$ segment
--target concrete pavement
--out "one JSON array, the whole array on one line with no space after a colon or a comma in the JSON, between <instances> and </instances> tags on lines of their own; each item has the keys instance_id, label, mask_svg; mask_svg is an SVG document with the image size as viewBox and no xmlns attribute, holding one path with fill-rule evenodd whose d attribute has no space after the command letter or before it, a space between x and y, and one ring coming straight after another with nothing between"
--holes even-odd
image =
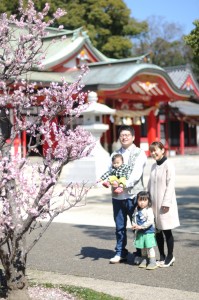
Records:
<instances>
[{"instance_id":1,"label":"concrete pavement","mask_svg":"<svg viewBox=\"0 0 199 300\"><path fill-rule=\"evenodd\" d=\"M129 300L145 299L150 300L158 299L167 300L171 297L175 300L194 300L199 299L199 288L198 284L199 266L199 253L198 249L199 245L199 186L198 182L199 176L199 156L185 156L183 157L171 157L176 167L176 189L181 225L179 228L174 231L176 264L172 267L165 269L157 269L153 271L140 270L137 266L132 266L132 233L130 228L128 234L128 248L130 252L128 262L124 264L112 265L109 264L109 259L114 253L115 239L110 190L103 188L94 188L89 192L86 205L74 208L57 217L46 233L29 255L28 260L28 272L29 278L41 282L47 282L63 284L71 284L90 288ZM147 183L149 174L150 167L153 161L148 158L148 164L145 170L144 179L145 184Z\"/></svg>"}]
</instances>

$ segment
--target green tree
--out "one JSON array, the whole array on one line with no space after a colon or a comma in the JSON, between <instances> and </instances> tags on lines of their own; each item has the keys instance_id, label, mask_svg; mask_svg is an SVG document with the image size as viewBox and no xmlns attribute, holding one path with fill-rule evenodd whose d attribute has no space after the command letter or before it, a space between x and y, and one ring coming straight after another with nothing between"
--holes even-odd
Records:
<instances>
[{"instance_id":1,"label":"green tree","mask_svg":"<svg viewBox=\"0 0 199 300\"><path fill-rule=\"evenodd\" d=\"M133 18L130 17L130 11L122 0L78 0L49 0L48 2L51 8L48 18L52 16L57 7L59 7L67 11L67 14L55 23L54 26L57 26L61 24L67 29L76 29L82 26L88 34L94 46L104 54L110 57L117 58L124 58L132 55L132 46L133 46L131 38L134 36L138 36L140 33L147 32L148 29L147 22L138 22ZM10 3L6 0L1 0L0 8L0 12L16 13L17 0L10 1ZM41 10L44 6L46 0L35 0L34 2L37 10Z\"/></svg>"},{"instance_id":2,"label":"green tree","mask_svg":"<svg viewBox=\"0 0 199 300\"><path fill-rule=\"evenodd\" d=\"M13 14L17 14L16 13L18 10L19 4L19 0L15 0L9 1L3 0L1 1L0 2L0 15L1 13L5 13L5 12L9 15Z\"/></svg>"},{"instance_id":3,"label":"green tree","mask_svg":"<svg viewBox=\"0 0 199 300\"><path fill-rule=\"evenodd\" d=\"M189 35L184 36L184 40L187 45L191 47L193 53L194 71L196 74L197 72L197 76L199 79L199 19L197 20L196 20L192 23L196 26L195 27L191 32Z\"/></svg>"}]
</instances>

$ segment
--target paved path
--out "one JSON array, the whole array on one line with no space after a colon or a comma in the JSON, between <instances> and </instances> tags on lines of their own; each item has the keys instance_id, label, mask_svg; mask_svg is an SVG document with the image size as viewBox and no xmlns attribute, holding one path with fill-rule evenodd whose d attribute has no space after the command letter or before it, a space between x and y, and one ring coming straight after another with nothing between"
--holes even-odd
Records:
<instances>
[{"instance_id":1,"label":"paved path","mask_svg":"<svg viewBox=\"0 0 199 300\"><path fill-rule=\"evenodd\" d=\"M131 252L126 264L109 265L109 259L114 253L115 239L114 228L114 224L112 216L112 209L109 190L104 188L95 188L91 190L88 196L86 205L78 208L74 208L63 214L58 217L29 255L28 260L28 264L29 270L28 274L30 279L35 279L41 282L46 282L72 284L91 288L130 300L144 299L151 300L157 299L168 300L171 296L173 300L199 300L199 286L198 282L199 272L199 205L199 156L188 156L184 157L177 157L171 158L176 166L176 189L180 216L181 226L174 231L176 264L172 267L165 269L157 269L153 271L142 270L137 267L132 265L132 233L129 227L128 238L128 248ZM149 159L144 178L145 184L147 181L152 160Z\"/></svg>"}]
</instances>

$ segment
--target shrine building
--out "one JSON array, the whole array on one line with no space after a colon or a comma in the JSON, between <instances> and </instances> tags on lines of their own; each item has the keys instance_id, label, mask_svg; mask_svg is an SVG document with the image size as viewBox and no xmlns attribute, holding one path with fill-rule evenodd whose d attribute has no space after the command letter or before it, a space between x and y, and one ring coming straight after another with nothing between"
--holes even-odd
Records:
<instances>
[{"instance_id":1,"label":"shrine building","mask_svg":"<svg viewBox=\"0 0 199 300\"><path fill-rule=\"evenodd\" d=\"M44 38L43 47L48 50L44 61L42 70L33 70L26 75L29 81L40 82L47 86L52 81L61 83L63 76L68 83L73 83L80 73L80 66L84 64L88 65L89 71L87 75L83 78L84 87L83 91L88 92L96 92L98 97L98 102L106 105L115 110L115 116L103 115L103 123L109 125L109 129L103 133L101 140L103 146L110 153L118 139L117 132L120 125L124 124L129 125L134 127L136 134L135 144L143 149L148 153L149 144L156 140L162 141L168 151L171 155L191 153L199 153L199 86L190 67L188 66L169 68L164 69L150 62L150 55L146 54L138 57L122 59L117 59L109 58L104 55L93 46L87 34L80 28L76 30L59 30L52 28L48 28L49 35ZM18 142L24 147L22 151L24 156L25 148L28 140L28 136L25 132ZM31 114L37 114L37 109L33 108ZM57 43L51 43L54 38Z\"/></svg>"}]
</instances>

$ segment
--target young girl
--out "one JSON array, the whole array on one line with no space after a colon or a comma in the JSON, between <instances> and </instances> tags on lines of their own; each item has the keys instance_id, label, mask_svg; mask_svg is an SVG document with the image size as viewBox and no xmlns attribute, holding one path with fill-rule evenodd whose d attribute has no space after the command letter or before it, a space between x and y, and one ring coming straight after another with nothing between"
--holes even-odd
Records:
<instances>
[{"instance_id":1,"label":"young girl","mask_svg":"<svg viewBox=\"0 0 199 300\"><path fill-rule=\"evenodd\" d=\"M141 262L139 265L140 268L145 268L148 270L152 270L157 268L155 255L155 251L153 247L156 246L155 234L154 217L153 211L151 207L152 205L150 197L148 192L142 191L137 195L137 207L135 211L133 216L133 220L132 229L136 231L134 244L136 248L141 249Z\"/></svg>"}]
</instances>

